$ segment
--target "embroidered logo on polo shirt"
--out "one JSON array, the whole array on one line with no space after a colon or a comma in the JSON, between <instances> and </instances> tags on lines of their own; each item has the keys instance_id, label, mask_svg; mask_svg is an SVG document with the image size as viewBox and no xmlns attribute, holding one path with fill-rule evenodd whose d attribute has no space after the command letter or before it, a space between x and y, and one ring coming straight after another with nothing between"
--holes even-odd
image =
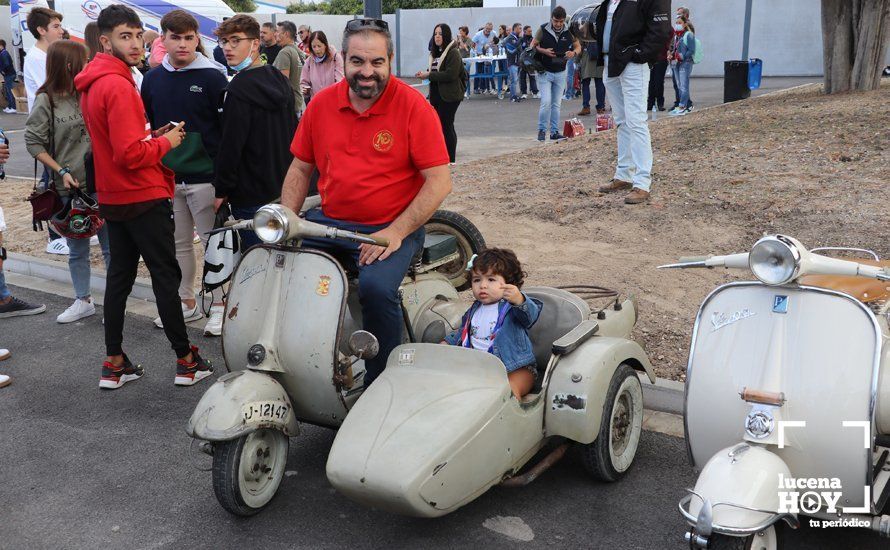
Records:
<instances>
[{"instance_id":1,"label":"embroidered logo on polo shirt","mask_svg":"<svg viewBox=\"0 0 890 550\"><path fill-rule=\"evenodd\" d=\"M203 91L202 88L196 85L192 85L189 90L190 90L190 92L200 93Z\"/></svg>"},{"instance_id":2,"label":"embroidered logo on polo shirt","mask_svg":"<svg viewBox=\"0 0 890 550\"><path fill-rule=\"evenodd\" d=\"M392 148L394 141L392 133L387 130L381 130L373 137L373 145L376 150L382 152L387 152Z\"/></svg>"}]
</instances>

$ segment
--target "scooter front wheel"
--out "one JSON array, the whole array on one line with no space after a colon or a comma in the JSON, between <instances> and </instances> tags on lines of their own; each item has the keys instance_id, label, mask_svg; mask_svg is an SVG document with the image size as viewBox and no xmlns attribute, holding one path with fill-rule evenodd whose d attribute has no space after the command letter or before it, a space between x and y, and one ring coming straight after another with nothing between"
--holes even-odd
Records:
<instances>
[{"instance_id":1,"label":"scooter front wheel","mask_svg":"<svg viewBox=\"0 0 890 550\"><path fill-rule=\"evenodd\" d=\"M783 524L780 522L760 532L746 537L734 537L716 534L711 536L708 548L711 550L781 550L783 547Z\"/></svg>"},{"instance_id":2,"label":"scooter front wheel","mask_svg":"<svg viewBox=\"0 0 890 550\"><path fill-rule=\"evenodd\" d=\"M216 443L214 451L212 476L215 495L224 509L233 514L241 516L250 516L257 513L270 502L276 493L285 472L289 439L280 431L272 429L260 429L233 440Z\"/></svg>"}]
</instances>

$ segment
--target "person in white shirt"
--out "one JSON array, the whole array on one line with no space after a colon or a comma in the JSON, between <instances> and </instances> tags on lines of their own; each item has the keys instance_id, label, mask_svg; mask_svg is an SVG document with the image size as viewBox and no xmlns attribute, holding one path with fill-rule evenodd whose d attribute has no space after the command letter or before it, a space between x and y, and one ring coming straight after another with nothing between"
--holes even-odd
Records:
<instances>
[{"instance_id":1,"label":"person in white shirt","mask_svg":"<svg viewBox=\"0 0 890 550\"><path fill-rule=\"evenodd\" d=\"M38 7L31 10L27 18L27 27L36 40L35 46L27 52L23 68L25 89L27 96L29 113L32 108L37 91L44 83L46 79L46 52L50 44L58 40L62 39L64 31L61 24L63 15L48 8Z\"/></svg>"}]
</instances>

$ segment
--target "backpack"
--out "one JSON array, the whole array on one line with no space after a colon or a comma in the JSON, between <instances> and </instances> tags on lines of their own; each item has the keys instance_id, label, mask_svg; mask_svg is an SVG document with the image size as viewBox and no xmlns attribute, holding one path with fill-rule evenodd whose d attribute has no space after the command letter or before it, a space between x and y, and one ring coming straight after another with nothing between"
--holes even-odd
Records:
<instances>
[{"instance_id":1,"label":"backpack","mask_svg":"<svg viewBox=\"0 0 890 550\"><path fill-rule=\"evenodd\" d=\"M692 60L693 64L697 64L701 62L703 58L703 53L702 44L699 38L693 34L694 38L695 51ZM685 39L691 34L687 31L684 35L683 39L688 47L688 41Z\"/></svg>"}]
</instances>

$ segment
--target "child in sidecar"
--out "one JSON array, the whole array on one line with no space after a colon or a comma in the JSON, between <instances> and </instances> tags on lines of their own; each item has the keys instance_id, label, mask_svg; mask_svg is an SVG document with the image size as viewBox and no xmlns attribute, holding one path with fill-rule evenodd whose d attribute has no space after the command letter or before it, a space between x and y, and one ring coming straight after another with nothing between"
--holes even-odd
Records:
<instances>
[{"instance_id":1,"label":"child in sidecar","mask_svg":"<svg viewBox=\"0 0 890 550\"><path fill-rule=\"evenodd\" d=\"M521 264L513 251L507 249L491 248L474 255L468 266L471 276L472 290L475 301L462 318L461 328L452 332L446 337L445 342L494 354L504 363L513 394L518 400L530 392L537 376L536 362L528 331L538 319L542 303L520 292L525 276Z\"/></svg>"}]
</instances>

